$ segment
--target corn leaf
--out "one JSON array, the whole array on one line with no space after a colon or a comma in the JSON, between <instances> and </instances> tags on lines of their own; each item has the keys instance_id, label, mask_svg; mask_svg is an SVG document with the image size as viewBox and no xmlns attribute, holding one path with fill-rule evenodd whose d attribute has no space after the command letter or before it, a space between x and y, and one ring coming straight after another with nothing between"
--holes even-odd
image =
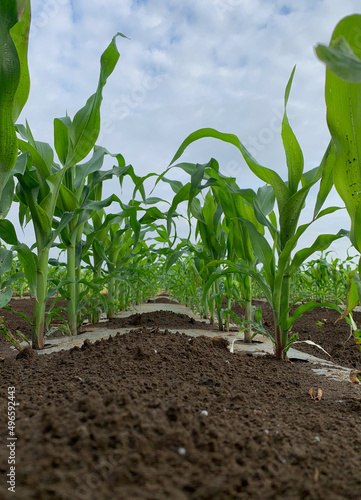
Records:
<instances>
[{"instance_id":1,"label":"corn leaf","mask_svg":"<svg viewBox=\"0 0 361 500\"><path fill-rule=\"evenodd\" d=\"M0 197L0 219L5 218L10 210L13 199L14 193L15 185L13 177L13 173L14 169L13 169L8 180L5 185ZM1 234L0 237L1 239Z\"/></svg>"},{"instance_id":2,"label":"corn leaf","mask_svg":"<svg viewBox=\"0 0 361 500\"><path fill-rule=\"evenodd\" d=\"M333 186L333 174L335 159L335 147L333 141L330 141L321 163L322 174L319 191L318 193L314 211L314 219L321 209L327 197Z\"/></svg>"},{"instance_id":3,"label":"corn leaf","mask_svg":"<svg viewBox=\"0 0 361 500\"><path fill-rule=\"evenodd\" d=\"M327 121L336 150L336 156L334 168L334 181L336 189L344 202L351 219L351 227L350 238L356 248L361 252L361 143L359 139L361 132L361 80L355 84L355 65L361 65L361 48L358 38L355 34L361 30L361 15L352 15L341 20L336 27L332 35L331 46L327 53L327 59L323 57L325 51L321 48L321 54L327 66L326 75L326 89ZM316 53L320 56L320 49ZM344 37L341 42L339 37ZM335 68L338 75L334 74ZM342 75L342 79L338 77Z\"/></svg>"},{"instance_id":4,"label":"corn leaf","mask_svg":"<svg viewBox=\"0 0 361 500\"><path fill-rule=\"evenodd\" d=\"M306 303L299 306L297 308L292 315L286 320L285 327L288 330L290 330L295 321L302 316L305 312L313 310L318 307L324 307L331 308L340 313L340 307L334 303L326 302L316 302L311 300Z\"/></svg>"},{"instance_id":5,"label":"corn leaf","mask_svg":"<svg viewBox=\"0 0 361 500\"><path fill-rule=\"evenodd\" d=\"M0 248L0 276L10 271L11 270L12 260L12 252L9 250L5 248Z\"/></svg>"},{"instance_id":6,"label":"corn leaf","mask_svg":"<svg viewBox=\"0 0 361 500\"><path fill-rule=\"evenodd\" d=\"M0 239L4 241L6 243L10 245L14 245L18 244L18 240L16 234L15 229L12 223L8 220L1 220L0 218Z\"/></svg>"},{"instance_id":7,"label":"corn leaf","mask_svg":"<svg viewBox=\"0 0 361 500\"><path fill-rule=\"evenodd\" d=\"M14 166L18 152L17 139L14 124L26 102L29 92L29 78L27 70L27 46L30 18L30 0L5 0L0 3L0 109L0 195Z\"/></svg>"},{"instance_id":8,"label":"corn leaf","mask_svg":"<svg viewBox=\"0 0 361 500\"><path fill-rule=\"evenodd\" d=\"M337 319L335 323L344 318L352 312L359 302L359 287L360 281L355 269L349 274L350 286L347 295L346 307L341 316Z\"/></svg>"},{"instance_id":9,"label":"corn leaf","mask_svg":"<svg viewBox=\"0 0 361 500\"><path fill-rule=\"evenodd\" d=\"M116 45L116 40L118 36L126 38L128 37L118 32L113 38L106 50L102 54L100 63L101 65L98 86L96 91L87 101L84 107L79 110L75 115L72 123L69 128L69 136L71 147L69 151L66 163L72 166L78 163L85 158L92 149L98 137L100 129L100 107L102 100L102 90L106 83L107 79L113 71L116 65L120 55Z\"/></svg>"},{"instance_id":10,"label":"corn leaf","mask_svg":"<svg viewBox=\"0 0 361 500\"><path fill-rule=\"evenodd\" d=\"M54 118L54 144L55 150L62 165L65 166L67 156L69 151L69 128L71 124L71 119L67 116L62 118Z\"/></svg>"},{"instance_id":11,"label":"corn leaf","mask_svg":"<svg viewBox=\"0 0 361 500\"><path fill-rule=\"evenodd\" d=\"M10 287L5 287L7 288L0 289L0 308L4 308L9 302L11 299L12 295L12 291Z\"/></svg>"},{"instance_id":12,"label":"corn leaf","mask_svg":"<svg viewBox=\"0 0 361 500\"><path fill-rule=\"evenodd\" d=\"M233 145L241 152L246 162L253 173L263 181L273 186L279 208L281 210L286 202L290 195L289 189L285 183L277 173L271 169L260 165L252 156L246 148L234 134L221 133L214 129L210 128L204 128L192 133L186 138L178 149L169 165L171 165L180 157L188 146L194 142L202 138L215 138Z\"/></svg>"},{"instance_id":13,"label":"corn leaf","mask_svg":"<svg viewBox=\"0 0 361 500\"><path fill-rule=\"evenodd\" d=\"M289 270L290 275L296 272L300 267L303 262L311 255L316 252L326 250L332 242L336 240L345 236L348 236L348 232L344 230L340 230L337 234L323 234L318 236L314 242L310 247L299 250L294 256L291 264Z\"/></svg>"},{"instance_id":14,"label":"corn leaf","mask_svg":"<svg viewBox=\"0 0 361 500\"><path fill-rule=\"evenodd\" d=\"M282 124L282 130L281 132L284 148L286 155L286 159L288 170L288 185L291 195L297 191L299 182L300 182L302 176L304 165L303 153L292 129L289 123L286 111L290 91L295 71L295 67L294 67L286 87L284 103L284 114Z\"/></svg>"},{"instance_id":15,"label":"corn leaf","mask_svg":"<svg viewBox=\"0 0 361 500\"><path fill-rule=\"evenodd\" d=\"M354 51L354 47L350 45L349 41L347 40L345 32L341 31L342 34L333 38L329 47L322 44L316 44L315 51L319 59L325 63L328 69L334 73L339 78L352 83L361 83L361 61Z\"/></svg>"},{"instance_id":16,"label":"corn leaf","mask_svg":"<svg viewBox=\"0 0 361 500\"><path fill-rule=\"evenodd\" d=\"M28 246L22 243L22 244L13 247L16 251L19 259L23 267L28 285L30 293L36 300L37 296L37 281L38 261L37 256L32 252Z\"/></svg>"}]
</instances>

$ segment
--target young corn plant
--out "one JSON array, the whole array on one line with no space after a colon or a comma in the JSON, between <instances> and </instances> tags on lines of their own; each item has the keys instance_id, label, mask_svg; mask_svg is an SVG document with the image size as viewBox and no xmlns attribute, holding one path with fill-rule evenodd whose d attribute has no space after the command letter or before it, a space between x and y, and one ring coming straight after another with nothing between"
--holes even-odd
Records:
<instances>
[{"instance_id":1,"label":"young corn plant","mask_svg":"<svg viewBox=\"0 0 361 500\"><path fill-rule=\"evenodd\" d=\"M206 266L211 262L216 262L225 258L227 250L227 235L222 226L221 220L222 212L220 204L215 202L211 192L209 191L204 198L203 207L196 197L191 204L191 213L197 220L196 231L195 235L200 237L202 245L206 255L206 260L203 260L203 266L199 271L199 275L202 275L203 280L207 282L211 277L212 273L212 269ZM222 278L220 276L219 279L213 282L207 289L203 295L203 303L209 305L211 325L214 321L214 312L217 316L219 330L224 331L222 305L223 293L221 293L222 284L221 282ZM226 330L228 329L228 324L225 324Z\"/></svg>"},{"instance_id":2,"label":"young corn plant","mask_svg":"<svg viewBox=\"0 0 361 500\"><path fill-rule=\"evenodd\" d=\"M272 187L277 204L278 216L273 210L267 216L252 193L239 193L245 200L250 194L254 201L253 206L257 221L269 230L273 242L272 247L253 222L243 216L239 217L249 234L253 251L263 267L262 275L244 263L237 264L239 270L249 274L258 282L273 310L275 331L272 337L275 344L275 354L278 359L284 359L295 336L290 337L290 331L293 324L305 311L311 310L320 304L313 301L300 305L291 316L290 287L292 276L305 260L315 252L325 250L331 242L347 234L343 229L336 234L320 234L309 248L302 248L292 255L306 229L315 221L326 215L334 212L339 207L331 207L321 210L332 185L332 173L334 162L334 148L329 146L319 166L304 173L303 153L288 121L286 109L295 69L294 67L286 88L284 102L284 111L281 134L285 151L288 174L287 181L283 181L277 172L258 163L235 135L223 133L213 129L201 129L189 135L177 151L171 163L172 165L190 144L201 138L212 137L231 144L239 150L251 171L261 180ZM305 224L299 225L299 219L310 190L321 178L321 181L317 197L312 220Z\"/></svg>"},{"instance_id":3,"label":"young corn plant","mask_svg":"<svg viewBox=\"0 0 361 500\"><path fill-rule=\"evenodd\" d=\"M80 265L82 249L82 237L88 220L100 221L98 225L102 225L102 215L105 215L104 208L115 202L119 202L119 198L114 194L106 199L102 199L102 188L105 181L116 177L120 178L133 168L125 165L124 159L120 154L111 156L115 156L118 164L109 170L101 170L105 156L110 154L106 149L95 146L91 159L85 163L76 165L67 170L60 191L56 214L59 218L69 211L75 215L61 232L60 236L67 253L67 277L69 281L67 305L69 327L72 334L76 335L79 324L77 312L77 307L79 300ZM105 238L107 231L105 226L102 237ZM63 158L67 157L63 153Z\"/></svg>"},{"instance_id":4,"label":"young corn plant","mask_svg":"<svg viewBox=\"0 0 361 500\"><path fill-rule=\"evenodd\" d=\"M179 203L188 200L188 214L194 215L198 221L198 227L208 228L201 240L204 245L208 246L217 233L215 229L215 222L219 222L221 215L223 215L222 229L224 236L224 242L215 246L217 255L215 255L205 263L205 268L211 275L207 281L203 299L204 300L211 286L216 288L211 295L220 302L220 296L217 291L217 282L224 282L227 290L227 307L223 314L227 315L226 325L229 321L229 316L233 315L230 308L231 298L233 266L232 271L223 266L233 265L239 262L244 262L252 269L256 264L256 260L251 244L247 227L245 226L244 219L251 220L261 233L265 232L263 226L257 220L252 203L255 193L251 190L240 190L233 178L227 178L219 173L219 164L212 158L207 164L199 165L184 163L176 165L191 175L191 182L184 185L176 184L176 181L170 181L164 177L168 170L160 176L160 179L171 184L176 194L168 213L168 219L172 217ZM252 282L250 274L238 269L237 271L239 278L242 297L235 299L245 301L246 319L249 325L245 332L245 341L250 342L252 335L251 326ZM204 189L210 187L211 197L215 200L214 215L208 213L208 222L200 211L196 196ZM268 188L262 188L263 194L260 205L267 215L271 210L274 202L274 197ZM221 312L221 306L218 302L217 311ZM181 155L180 148L179 155L174 157L173 162ZM216 269L213 273L211 268ZM201 184L204 179L206 183Z\"/></svg>"},{"instance_id":5,"label":"young corn plant","mask_svg":"<svg viewBox=\"0 0 361 500\"><path fill-rule=\"evenodd\" d=\"M47 290L47 280L49 253L51 247L58 236L74 217L77 212L65 212L59 220L54 219L61 191L63 199L69 194L62 186L64 177L69 170L80 162L91 152L100 131L100 107L102 99L102 91L120 56L116 46L116 37L125 35L117 34L101 56L100 75L97 90L88 100L83 108L78 111L70 125L58 129L57 149L61 155L63 168L54 162L54 156L52 148L46 143L35 141L28 126L18 128L22 138L18 140L19 147L23 155L18 158L18 162L23 165L23 172L15 175L18 179L17 196L20 202L20 219L22 223L30 215L33 223L36 240L37 255L31 252L32 266L36 273L36 283L30 287L35 298L32 342L34 349L42 349L44 345L44 321ZM63 150L59 149L59 143L63 144Z\"/></svg>"},{"instance_id":6,"label":"young corn plant","mask_svg":"<svg viewBox=\"0 0 361 500\"><path fill-rule=\"evenodd\" d=\"M240 293L234 297L237 302L243 302L245 306L245 319L244 338L245 342L251 342L252 336L252 282L251 275L243 270L243 265L255 270L258 261L253 251L248 229L243 220L249 220L260 233L264 235L264 229L257 219L253 205L257 200L257 204L266 216L271 212L274 204L273 190L267 186L260 188L257 194L252 190L241 190L237 185L234 179L225 177L219 174L219 165L214 159L208 164L212 167L205 169L206 178L211 185L212 196L217 200L224 215L223 224L224 230L227 236L226 241L226 254L220 260L209 263L208 266L219 265L206 284L205 291L221 276L225 281L227 292L227 315L238 321L238 319L231 309L231 301L235 288L231 285L237 275Z\"/></svg>"}]
</instances>

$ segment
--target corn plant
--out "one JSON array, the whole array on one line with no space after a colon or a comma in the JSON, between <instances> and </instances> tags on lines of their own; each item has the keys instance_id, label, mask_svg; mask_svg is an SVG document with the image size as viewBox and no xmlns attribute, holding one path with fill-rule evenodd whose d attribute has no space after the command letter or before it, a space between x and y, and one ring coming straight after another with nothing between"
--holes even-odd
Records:
<instances>
[{"instance_id":1,"label":"corn plant","mask_svg":"<svg viewBox=\"0 0 361 500\"><path fill-rule=\"evenodd\" d=\"M79 291L80 265L82 250L82 237L88 220L93 220L94 232L101 224L105 215L104 208L115 202L120 202L119 198L114 194L106 199L102 199L102 188L105 181L117 176L120 180L127 173L134 177L133 169L130 165L126 166L124 159L121 154L111 155L105 148L95 147L92 158L88 162L76 165L68 170L65 176L60 191L56 215L61 216L67 212L73 212L74 216L60 234L62 240L67 253L67 264L68 272L67 277L69 281L68 288L68 320L71 333L76 334L78 325L77 310ZM113 166L110 170L100 170L106 155L116 158L118 164ZM106 236L108 229L106 225L93 241L94 245ZM100 276L101 258L97 266L96 278Z\"/></svg>"},{"instance_id":2,"label":"corn plant","mask_svg":"<svg viewBox=\"0 0 361 500\"><path fill-rule=\"evenodd\" d=\"M203 302L211 288L211 315L213 307L212 301L218 300L216 309L220 327L222 322L221 316L226 318L226 329L229 324L229 316L232 315L231 306L232 275L235 270L224 269L224 265L231 264L242 261L252 268L257 264L252 248L247 228L243 222L245 218L252 221L261 233L265 232L256 217L253 206L250 200L255 193L250 190L240 190L234 179L225 177L219 173L219 164L213 159L206 164L200 165L185 163L175 165L191 175L191 182L184 185L165 178L165 174L169 171L171 167L159 177L158 181L162 180L171 184L172 189L176 193L168 213L168 223L180 203L188 199L188 215L194 215L197 220L197 229L200 233L203 246L210 251L211 258L204 263L205 267L201 272L207 271L210 275L204 291ZM235 299L245 301L246 316L249 326L245 333L245 340L250 341L252 336L251 327L252 281L249 274L237 268L242 296ZM199 207L199 202L196 197L202 190L209 187L211 191L203 214ZM273 204L273 197L263 187L264 195L261 205L268 215ZM227 305L226 310L222 310L222 297L218 290L219 284L225 287L227 298ZM224 215L222 226L223 242L216 241L217 229L221 216ZM173 160L172 164L180 155L182 146Z\"/></svg>"},{"instance_id":3,"label":"corn plant","mask_svg":"<svg viewBox=\"0 0 361 500\"><path fill-rule=\"evenodd\" d=\"M206 253L206 260L203 258L203 265L199 272L206 282L211 277L212 269L206 267L208 263L221 260L226 257L227 247L227 234L222 226L221 220L222 210L220 204L215 202L211 192L209 191L204 198L203 206L202 207L198 199L194 199L191 205L191 213L197 220L195 236L200 236L203 247ZM222 301L223 295L220 288L220 280L215 280L204 295L203 302L208 303L210 311L210 320L212 325L214 321L214 312L217 316L219 329L223 331L223 324ZM226 330L228 329L228 325L226 325ZM210 295L207 291L210 290Z\"/></svg>"},{"instance_id":4,"label":"corn plant","mask_svg":"<svg viewBox=\"0 0 361 500\"><path fill-rule=\"evenodd\" d=\"M285 151L288 174L288 180L284 182L277 172L259 164L235 135L223 133L213 129L201 129L191 134L183 142L172 160L171 165L179 158L187 147L196 140L206 137L212 137L234 145L241 153L251 171L261 180L272 187L278 208L278 218L274 211L266 215L255 199L254 208L257 221L269 230L273 243L272 247L251 220L240 216L249 234L253 251L263 266L263 276L244 263L237 266L240 271L247 272L258 282L273 310L275 331L272 337L275 344L275 354L278 359L285 359L287 350L294 338L289 336L293 322L306 311L311 310L320 304L311 301L298 307L294 313L290 315L291 306L290 299L290 284L292 276L304 261L315 252L325 250L331 242L347 234L343 229L336 234L327 234L319 235L310 247L300 249L292 257L292 253L306 230L314 221L334 212L339 207L331 207L321 210L332 185L332 171L334 163L334 148L329 146L319 166L304 173L304 163L302 151L289 123L286 110L295 69L294 67L286 88L284 102L284 111L281 134ZM310 190L321 179L312 221L298 226L299 219ZM247 193L238 193L246 199Z\"/></svg>"},{"instance_id":5,"label":"corn plant","mask_svg":"<svg viewBox=\"0 0 361 500\"><path fill-rule=\"evenodd\" d=\"M102 55L99 82L96 92L89 98L84 107L77 112L68 128L61 120L64 126L58 129L57 150L61 158L63 168L54 162L54 156L52 148L46 143L35 141L28 125L18 128L22 138L18 140L19 147L23 154L17 161L23 165L23 172L18 174L17 196L21 204L20 215L21 223L30 213L36 238L37 255L32 254L33 264L36 274L36 283L30 287L36 298L34 308L34 322L32 334L33 348L42 349L44 344L44 326L45 302L47 291L47 279L49 251L55 240L61 232L74 217L76 213L70 212L65 212L59 221L54 218L61 191L63 201L70 193L61 187L67 171L84 159L92 149L99 133L100 127L100 109L103 88L114 69L119 57L119 53L116 46L116 37L125 35L117 34Z\"/></svg>"},{"instance_id":6,"label":"corn plant","mask_svg":"<svg viewBox=\"0 0 361 500\"><path fill-rule=\"evenodd\" d=\"M209 313L208 302L203 302L200 293L202 286L196 288L196 279L199 272L204 266L203 262L207 257L206 253L201 245L193 245L187 240L181 240L174 249L170 246L162 249L158 249L158 254L165 257L162 269L162 278L165 290L170 293L170 297L191 308L193 312L198 312L202 317L206 319ZM197 281L202 281L201 275Z\"/></svg>"}]
</instances>

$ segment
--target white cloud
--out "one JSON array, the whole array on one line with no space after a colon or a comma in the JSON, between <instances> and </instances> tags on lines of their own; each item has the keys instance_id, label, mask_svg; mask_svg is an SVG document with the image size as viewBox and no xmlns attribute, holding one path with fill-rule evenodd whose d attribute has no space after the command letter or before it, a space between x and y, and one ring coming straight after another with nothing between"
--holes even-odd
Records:
<instances>
[{"instance_id":1,"label":"white cloud","mask_svg":"<svg viewBox=\"0 0 361 500\"><path fill-rule=\"evenodd\" d=\"M288 108L290 121L304 152L306 169L314 167L321 159L329 139L325 117L324 90L324 68L314 55L313 48L317 42L329 42L334 27L341 18L358 10L358 0L276 0L201 0L195 1L157 0L152 1L110 0L101 3L90 0L32 0L33 26L30 41L29 61L32 81L31 94L20 120L27 118L36 138L52 143L52 124L55 117L64 116L67 110L71 117L95 90L98 78L100 56L116 32L120 31L131 39L118 39L120 59L103 92L101 143L113 153L120 152L139 174L164 171L185 136L201 127L211 127L238 135L260 163L275 169L284 177L286 170L280 131L284 89L293 67L297 65ZM204 140L191 146L184 155L183 160L203 163L214 157L218 159L224 173L236 176L241 187L255 187L260 184L249 171L236 149L210 140ZM348 225L347 214L342 217L331 216L333 229ZM159 191L167 197L171 194L163 187ZM124 199L131 196L131 192L123 193ZM187 180L186 175L178 173L181 179Z\"/></svg>"}]
</instances>

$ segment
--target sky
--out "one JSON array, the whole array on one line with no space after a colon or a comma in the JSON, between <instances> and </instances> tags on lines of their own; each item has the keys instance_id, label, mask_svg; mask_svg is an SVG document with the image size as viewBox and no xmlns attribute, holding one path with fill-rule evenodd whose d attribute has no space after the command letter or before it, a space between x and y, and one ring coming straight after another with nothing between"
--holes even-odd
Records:
<instances>
[{"instance_id":1,"label":"sky","mask_svg":"<svg viewBox=\"0 0 361 500\"><path fill-rule=\"evenodd\" d=\"M32 0L32 23L29 44L29 61L31 89L28 101L18 121L22 123L28 121L35 139L53 144L53 119L68 114L73 117L95 90L98 82L100 56L118 31L130 38L118 38L119 61L104 90L101 112L102 127L97 144L105 147L112 153L122 153L127 164L132 164L138 175L164 172L182 141L192 132L205 126L237 135L259 163L275 170L285 179L287 172L281 137L284 91L294 65L296 70L287 110L290 123L303 150L306 171L319 165L330 138L326 120L326 110L324 98L325 68L315 56L314 47L319 42L328 44L334 29L340 19L361 10L360 2L356 0L157 0ZM212 139L203 139L188 148L180 160L195 163L205 163L216 157L223 175L235 177L240 188L256 188L263 185L248 168L238 150L232 146ZM320 232L335 232L350 225L347 212L343 209L314 224L306 233L301 246L310 246ZM117 184L110 182L104 189L105 197L114 192L126 202L131 198L131 185L126 183L122 192ZM331 245L332 257L344 258L350 245L346 238ZM312 190L300 222L310 221L317 192ZM160 183L154 194L170 201L173 194L166 184ZM19 240L33 243L31 222L24 232L18 231ZM174 168L168 176L188 183L187 175ZM332 192L326 204L344 206L336 192ZM8 216L15 222L16 204ZM185 223L179 222L180 234L185 235ZM154 179L147 183L148 193L152 188Z\"/></svg>"}]
</instances>

